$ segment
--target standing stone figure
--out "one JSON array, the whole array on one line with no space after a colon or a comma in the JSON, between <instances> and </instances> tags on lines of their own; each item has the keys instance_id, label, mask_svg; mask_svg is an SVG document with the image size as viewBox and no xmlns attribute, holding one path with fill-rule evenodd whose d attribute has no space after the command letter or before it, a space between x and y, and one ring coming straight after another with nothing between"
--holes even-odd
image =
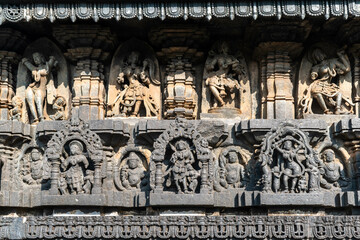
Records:
<instances>
[{"instance_id":1,"label":"standing stone figure","mask_svg":"<svg viewBox=\"0 0 360 240\"><path fill-rule=\"evenodd\" d=\"M161 96L155 96L156 93L149 87L152 84L158 85L161 82L153 78L154 62L150 59L144 59L140 64L140 54L137 52L131 52L124 64L118 76L118 84L121 84L122 89L118 94L114 102L109 106L111 110L116 104L119 101L120 112L123 117L139 117L142 105L145 109L146 117L157 116L159 113L159 107L153 98ZM117 110L112 110L113 112L117 112Z\"/></svg>"},{"instance_id":2,"label":"standing stone figure","mask_svg":"<svg viewBox=\"0 0 360 240\"><path fill-rule=\"evenodd\" d=\"M351 99L347 98L342 92L339 86L333 81L336 77L347 74L351 70L350 66L350 62L343 48L337 52L337 58L328 58L325 52L319 48L315 48L312 53L312 57L314 64L311 70L310 76L312 81L300 103L303 109L302 110L303 114L313 114L312 104L313 100L316 100L324 114L336 114L336 115L353 113L353 107L354 105Z\"/></svg>"},{"instance_id":3,"label":"standing stone figure","mask_svg":"<svg viewBox=\"0 0 360 240\"><path fill-rule=\"evenodd\" d=\"M198 171L194 169L192 165L196 161L188 143L184 140L178 140L173 148L174 152L171 157L170 161L172 164L168 170L163 176L169 175L166 185L169 187L173 181L175 183L176 187L178 193L194 193L198 184L198 178L200 175Z\"/></svg>"},{"instance_id":4,"label":"standing stone figure","mask_svg":"<svg viewBox=\"0 0 360 240\"><path fill-rule=\"evenodd\" d=\"M210 51L209 56L205 64L205 68L204 75L205 84L208 88L210 90L211 94L215 101L211 104L213 108L219 108L223 107L232 108L239 108L234 101L240 101L240 90L241 88L240 81L244 80L246 73L246 66L241 62L234 56L229 54L229 49L227 44L224 42L218 45L216 49Z\"/></svg>"},{"instance_id":5,"label":"standing stone figure","mask_svg":"<svg viewBox=\"0 0 360 240\"><path fill-rule=\"evenodd\" d=\"M46 61L45 57L40 53L36 52L32 54L35 66L26 58L22 58L22 62L27 68L31 73L34 82L30 83L25 92L26 101L29 105L30 111L34 119L34 122L43 121L44 119L44 103L46 96L54 94L54 89L47 90L47 84L49 80L52 76L51 72L53 68L57 65L57 62L53 56L49 56L49 61Z\"/></svg>"},{"instance_id":6,"label":"standing stone figure","mask_svg":"<svg viewBox=\"0 0 360 240\"><path fill-rule=\"evenodd\" d=\"M70 154L62 164L62 168L66 171L65 178L67 184L70 189L70 194L75 194L84 193L83 184L84 186L84 169L87 169L89 165L89 161L83 153L83 146L81 142L76 140L72 140L69 144L70 150Z\"/></svg>"}]
</instances>

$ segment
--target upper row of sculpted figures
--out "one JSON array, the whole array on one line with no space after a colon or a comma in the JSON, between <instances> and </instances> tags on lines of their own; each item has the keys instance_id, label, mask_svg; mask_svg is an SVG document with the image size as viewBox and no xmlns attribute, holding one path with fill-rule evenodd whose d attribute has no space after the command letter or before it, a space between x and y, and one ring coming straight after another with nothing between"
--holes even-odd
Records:
<instances>
[{"instance_id":1,"label":"upper row of sculpted figures","mask_svg":"<svg viewBox=\"0 0 360 240\"><path fill-rule=\"evenodd\" d=\"M281 92L290 92L290 96L282 96L286 99L292 97L291 104L295 101L296 110L289 115L303 117L313 114L354 114L355 109L353 101L357 84L351 78L351 63L344 47L333 53L321 45L315 45L306 51L301 62L297 81L288 70L288 76L271 79L277 70L271 70L268 62L264 72L260 63L251 71L260 71L259 80L250 80L250 76L257 76L257 74L250 74L247 61L241 52L225 42L217 42L208 53L202 70L203 78L200 85L195 77L197 69L191 65L191 59L178 58L164 64L164 72L160 71L159 63L154 52L150 46L136 39L137 44L127 42L120 46L113 57L110 69L109 79L104 81L105 76L101 72L100 83L107 82L107 87L103 86L103 93L95 97L100 98L100 104L106 105L105 116L110 117L149 117L166 118L185 117L191 119L197 118L197 113L201 112L200 117L237 117L248 119L258 116L255 112L258 105L280 99ZM91 98L92 85L84 82L92 78L93 67L87 68L78 63L76 68L70 66L59 48L48 40L41 39L28 46L18 67L15 96L12 97L12 107L9 112L9 119L35 123L44 120L61 120L68 119L74 96L81 98ZM69 72L78 71L80 87L70 80ZM89 78L80 78L85 71L90 71ZM286 89L272 89L273 80L276 86L282 86ZM279 64L291 64L283 59ZM260 93L259 98L253 96L256 91ZM292 88L297 85L298 95Z\"/></svg>"}]
</instances>

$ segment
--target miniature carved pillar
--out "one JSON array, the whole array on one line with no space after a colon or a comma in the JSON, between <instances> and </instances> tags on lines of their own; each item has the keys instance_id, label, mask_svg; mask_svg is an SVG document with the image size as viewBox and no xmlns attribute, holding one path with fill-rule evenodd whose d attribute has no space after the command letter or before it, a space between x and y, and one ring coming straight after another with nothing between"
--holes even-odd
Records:
<instances>
[{"instance_id":1,"label":"miniature carved pillar","mask_svg":"<svg viewBox=\"0 0 360 240\"><path fill-rule=\"evenodd\" d=\"M73 80L73 94L72 105L73 103L72 114L78 115L83 121L90 120L103 119L105 114L105 98L104 75L104 69L103 64L108 58L115 45L115 39L108 28L97 26L76 26L61 26L53 30L57 40L64 45L67 51L64 55L75 65Z\"/></svg>"},{"instance_id":2,"label":"miniature carved pillar","mask_svg":"<svg viewBox=\"0 0 360 240\"><path fill-rule=\"evenodd\" d=\"M197 115L197 94L195 88L194 76L192 75L193 70L191 62L190 63L188 59L184 59L183 56L178 56L175 58L171 59L166 69L165 88L164 114L164 118L169 119L173 119L177 117L181 117L189 119L194 119Z\"/></svg>"},{"instance_id":3,"label":"miniature carved pillar","mask_svg":"<svg viewBox=\"0 0 360 240\"><path fill-rule=\"evenodd\" d=\"M149 35L151 43L158 49L157 54L158 59L162 62L163 66L166 66L164 80L163 111L165 119L174 119L180 117L190 119L196 119L198 114L198 96L201 86L200 76L196 75L200 60L203 56L202 50L209 37L205 29L194 27L181 27L177 26L175 27L157 28L152 30Z\"/></svg>"},{"instance_id":4,"label":"miniature carved pillar","mask_svg":"<svg viewBox=\"0 0 360 240\"><path fill-rule=\"evenodd\" d=\"M354 76L353 82L354 86L353 94L354 92L354 98L355 110L354 110L357 117L360 117L360 44L354 44L351 49L352 56L353 56L354 64L354 68L353 72Z\"/></svg>"},{"instance_id":5,"label":"miniature carved pillar","mask_svg":"<svg viewBox=\"0 0 360 240\"><path fill-rule=\"evenodd\" d=\"M357 189L360 190L360 141L358 140L349 140L351 141L346 141L346 144L349 148L353 161L353 165L355 169L356 175L356 181Z\"/></svg>"},{"instance_id":6,"label":"miniature carved pillar","mask_svg":"<svg viewBox=\"0 0 360 240\"><path fill-rule=\"evenodd\" d=\"M15 52L4 51L0 51L0 73L1 71L0 80L0 120L9 120L9 110L12 107L11 102L13 96L15 95L13 85L14 87L14 70L19 58Z\"/></svg>"},{"instance_id":7,"label":"miniature carved pillar","mask_svg":"<svg viewBox=\"0 0 360 240\"><path fill-rule=\"evenodd\" d=\"M102 186L101 181L102 178L101 173L101 163L103 159L104 156L100 153L98 154L91 159L94 161L94 169L95 167L94 174L94 185L92 189L92 194L101 194L102 190Z\"/></svg>"},{"instance_id":8,"label":"miniature carved pillar","mask_svg":"<svg viewBox=\"0 0 360 240\"><path fill-rule=\"evenodd\" d=\"M59 194L58 183L60 175L60 155L56 154L54 155L48 155L48 160L50 161L51 165L51 176L49 194L52 195L57 195Z\"/></svg>"},{"instance_id":9,"label":"miniature carved pillar","mask_svg":"<svg viewBox=\"0 0 360 240\"><path fill-rule=\"evenodd\" d=\"M255 54L259 59L260 64L262 97L262 117L268 119L279 119L294 118L295 114L295 110L293 92L293 81L291 73L292 69L291 65L292 63L292 58L298 56L302 49L302 43L284 42L266 42L260 44L255 51Z\"/></svg>"}]
</instances>

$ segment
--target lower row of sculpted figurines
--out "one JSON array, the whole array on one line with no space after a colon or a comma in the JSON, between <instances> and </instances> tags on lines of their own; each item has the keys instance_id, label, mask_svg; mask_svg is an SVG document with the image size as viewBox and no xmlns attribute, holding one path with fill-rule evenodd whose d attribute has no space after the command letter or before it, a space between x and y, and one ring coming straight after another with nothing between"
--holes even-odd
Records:
<instances>
[{"instance_id":1,"label":"lower row of sculpted figurines","mask_svg":"<svg viewBox=\"0 0 360 240\"><path fill-rule=\"evenodd\" d=\"M310 158L304 158L303 145L293 139L286 138L276 143L274 147L272 162L277 163L272 165L263 164L262 169L265 174L263 178L264 190L269 191L287 193L301 193L317 191L321 188L331 190L347 187L350 183L343 165L336 159L334 150L329 148L323 151L320 160L315 155ZM201 178L201 164L196 159L189 143L183 140L174 143L173 152L168 162L163 167L163 178L165 190L185 194L192 194L197 192ZM83 151L83 146L80 141L74 140L69 143L70 153L68 157L62 160L60 176L58 180L58 188L61 195L73 194L91 194L91 190L94 184L94 171L89 166L89 161ZM227 189L239 189L246 188L250 177L246 160L240 151L234 147L228 147L221 150L218 163L214 165L214 191L223 191ZM124 191L131 190L148 191L150 184L150 171L155 171L149 165L142 154L130 152L121 161L115 183L119 190ZM50 166L44 159L39 149L33 148L27 156L22 172L24 182L30 185L42 183L50 179Z\"/></svg>"}]
</instances>

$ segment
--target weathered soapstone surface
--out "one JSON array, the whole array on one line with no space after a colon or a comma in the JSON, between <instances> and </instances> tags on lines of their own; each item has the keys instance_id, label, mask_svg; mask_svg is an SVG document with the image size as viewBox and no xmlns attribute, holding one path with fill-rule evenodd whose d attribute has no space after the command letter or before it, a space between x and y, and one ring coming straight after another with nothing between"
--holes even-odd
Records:
<instances>
[{"instance_id":1,"label":"weathered soapstone surface","mask_svg":"<svg viewBox=\"0 0 360 240\"><path fill-rule=\"evenodd\" d=\"M302 239L359 238L360 182L360 156L359 85L360 77L358 3L349 1L340 4L335 1L316 4L310 1L295 3L283 1L268 5L255 1L236 3L165 3L152 5L148 3L110 3L62 4L1 5L0 22L10 21L0 28L0 239L78 239L82 238L103 239L137 238L148 239L192 239L295 238ZM160 21L168 16L174 19L170 21ZM254 21L239 16L253 16ZM230 22L225 16L238 19Z\"/></svg>"}]
</instances>

